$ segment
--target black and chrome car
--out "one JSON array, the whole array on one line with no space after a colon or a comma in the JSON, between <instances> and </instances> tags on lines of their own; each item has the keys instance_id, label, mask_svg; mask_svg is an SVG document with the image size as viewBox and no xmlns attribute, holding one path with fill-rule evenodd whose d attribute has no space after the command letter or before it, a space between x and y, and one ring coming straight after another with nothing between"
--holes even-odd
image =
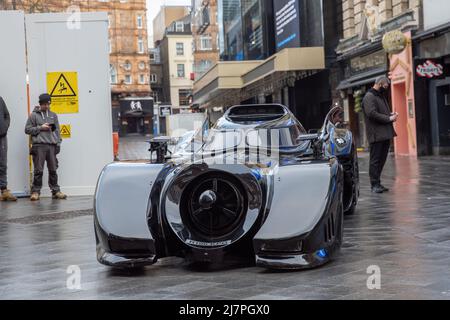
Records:
<instances>
[{"instance_id":1,"label":"black and chrome car","mask_svg":"<svg viewBox=\"0 0 450 320\"><path fill-rule=\"evenodd\" d=\"M183 257L194 262L217 263L236 261L255 263L262 267L284 269L301 269L322 265L334 257L342 244L344 211L354 211L359 191L356 153L350 131L341 128L335 116L339 110L334 108L327 117L323 128L317 134L308 134L286 106L272 104L236 106L229 109L221 119L202 138L194 137L196 147L201 140L201 148L192 147L193 153L161 164L141 164L119 163L108 165L100 175L95 196L95 227L98 261L103 264L121 268L131 268L154 264L158 259L171 256Z\"/></svg>"}]
</instances>

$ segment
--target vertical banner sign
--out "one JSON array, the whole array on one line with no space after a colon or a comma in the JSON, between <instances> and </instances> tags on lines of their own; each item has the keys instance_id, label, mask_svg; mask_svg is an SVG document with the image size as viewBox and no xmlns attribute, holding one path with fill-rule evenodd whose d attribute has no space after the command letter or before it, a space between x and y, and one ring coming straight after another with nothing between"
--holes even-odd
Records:
<instances>
[{"instance_id":1,"label":"vertical banner sign","mask_svg":"<svg viewBox=\"0 0 450 320\"><path fill-rule=\"evenodd\" d=\"M79 113L78 86L77 72L48 72L47 75L47 89L52 98L51 107L52 111L58 114L62 114Z\"/></svg>"},{"instance_id":2,"label":"vertical banner sign","mask_svg":"<svg viewBox=\"0 0 450 320\"><path fill-rule=\"evenodd\" d=\"M275 20L276 42L276 47L278 52L285 48L289 48L300 47L300 19L299 0L274 0Z\"/></svg>"}]
</instances>

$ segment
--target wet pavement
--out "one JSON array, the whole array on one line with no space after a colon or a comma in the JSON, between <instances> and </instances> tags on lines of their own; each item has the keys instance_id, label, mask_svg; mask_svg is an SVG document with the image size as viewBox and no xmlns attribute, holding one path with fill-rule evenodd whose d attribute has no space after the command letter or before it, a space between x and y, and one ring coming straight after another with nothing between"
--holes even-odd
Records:
<instances>
[{"instance_id":1,"label":"wet pavement","mask_svg":"<svg viewBox=\"0 0 450 320\"><path fill-rule=\"evenodd\" d=\"M370 194L367 173L367 156L361 160L361 176L362 180L361 197L356 213L345 220L345 242L338 258L325 266L314 270L295 272L271 272L255 267L233 268L209 271L196 269L177 258L165 259L139 273L131 273L115 271L97 263L95 256L95 244L91 212L92 198L73 198L60 203L46 198L38 204L33 204L26 200L20 200L18 204L0 203L0 299L450 299L450 158L423 158L418 161L407 158L389 159L383 182L392 189L390 193L379 195ZM68 277L67 267L77 265L81 271L81 289L69 290L66 285ZM378 266L381 272L381 290L368 290L367 285L368 275L367 270L369 266Z\"/></svg>"},{"instance_id":2,"label":"wet pavement","mask_svg":"<svg viewBox=\"0 0 450 320\"><path fill-rule=\"evenodd\" d=\"M122 161L134 161L149 160L150 156L149 149L149 145L148 141L153 137L151 136L135 135L131 135L126 137L120 137L119 142L119 153L118 158Z\"/></svg>"}]
</instances>

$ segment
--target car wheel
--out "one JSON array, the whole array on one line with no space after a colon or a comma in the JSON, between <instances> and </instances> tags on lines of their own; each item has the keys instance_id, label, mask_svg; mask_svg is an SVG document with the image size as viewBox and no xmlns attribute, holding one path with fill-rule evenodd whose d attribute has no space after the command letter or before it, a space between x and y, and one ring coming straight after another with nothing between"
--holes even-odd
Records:
<instances>
[{"instance_id":1,"label":"car wheel","mask_svg":"<svg viewBox=\"0 0 450 320\"><path fill-rule=\"evenodd\" d=\"M337 236L338 234L338 240L341 246L343 243L344 223L344 217L345 213L344 212L344 208L342 204L341 206L339 216L339 222Z\"/></svg>"},{"instance_id":2,"label":"car wheel","mask_svg":"<svg viewBox=\"0 0 450 320\"><path fill-rule=\"evenodd\" d=\"M356 207L357 203L357 200L356 200L358 196L357 193L355 186L352 188L354 189L353 192L352 198L353 197L351 206L344 212L344 215L349 216L349 215L353 215L355 212Z\"/></svg>"}]
</instances>

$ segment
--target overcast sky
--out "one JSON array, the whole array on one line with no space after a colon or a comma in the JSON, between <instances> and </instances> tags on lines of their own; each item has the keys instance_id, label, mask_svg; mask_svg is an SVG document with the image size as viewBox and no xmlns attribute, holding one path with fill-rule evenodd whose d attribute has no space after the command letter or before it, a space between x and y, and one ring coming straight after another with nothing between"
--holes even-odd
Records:
<instances>
[{"instance_id":1,"label":"overcast sky","mask_svg":"<svg viewBox=\"0 0 450 320\"><path fill-rule=\"evenodd\" d=\"M152 47L152 42L153 44L152 37L153 32L152 29L152 22L158 13L161 6L164 5L189 5L191 4L191 0L147 0L148 15L149 41L150 46Z\"/></svg>"}]
</instances>

